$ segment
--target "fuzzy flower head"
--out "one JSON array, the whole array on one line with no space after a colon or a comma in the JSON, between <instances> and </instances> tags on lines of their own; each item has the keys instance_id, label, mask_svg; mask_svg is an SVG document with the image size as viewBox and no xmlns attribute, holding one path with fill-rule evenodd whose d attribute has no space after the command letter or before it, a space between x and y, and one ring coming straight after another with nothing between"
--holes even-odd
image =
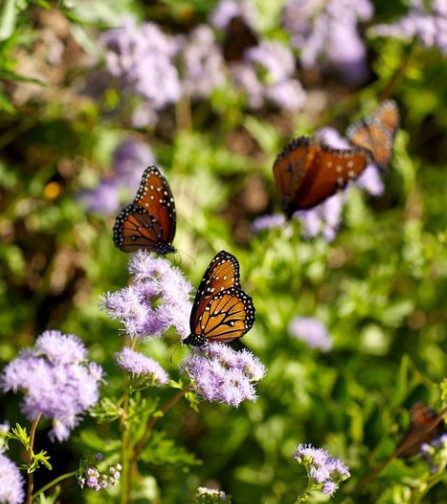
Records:
<instances>
[{"instance_id":1,"label":"fuzzy flower head","mask_svg":"<svg viewBox=\"0 0 447 504\"><path fill-rule=\"evenodd\" d=\"M230 69L236 86L245 92L251 108L259 108L267 101L276 105L280 108L285 108L289 110L297 110L302 106L306 98L305 92L298 81L294 78L295 62L293 54L287 46L277 41L264 40L257 46L248 48L245 52L244 61L233 63Z\"/></svg>"},{"instance_id":2,"label":"fuzzy flower head","mask_svg":"<svg viewBox=\"0 0 447 504\"><path fill-rule=\"evenodd\" d=\"M216 343L211 343L206 348L194 350L191 355L183 361L181 367L193 381L195 390L200 396L209 401L226 403L236 407L244 400L256 400L256 394L254 386L265 374L265 369L261 362L248 350L236 351L224 344Z\"/></svg>"},{"instance_id":3,"label":"fuzzy flower head","mask_svg":"<svg viewBox=\"0 0 447 504\"><path fill-rule=\"evenodd\" d=\"M319 349L324 352L329 352L332 348L332 342L325 326L317 319L310 317L295 317L291 322L289 326L289 331L290 335L305 342L310 348Z\"/></svg>"},{"instance_id":4,"label":"fuzzy flower head","mask_svg":"<svg viewBox=\"0 0 447 504\"><path fill-rule=\"evenodd\" d=\"M179 269L171 265L167 260L139 250L130 261L129 269L134 281L130 286L112 293L107 293L104 299L104 305L110 317L119 320L123 323L127 335L133 338L149 336L158 337L170 327L173 326L181 337L186 337L189 333L189 316L191 309L191 303L189 298L192 286L183 276Z\"/></svg>"},{"instance_id":5,"label":"fuzzy flower head","mask_svg":"<svg viewBox=\"0 0 447 504\"><path fill-rule=\"evenodd\" d=\"M264 215L256 218L252 223L251 227L252 231L256 234L261 232L267 230L284 226L286 222L285 218L283 214L272 214L270 215Z\"/></svg>"},{"instance_id":6,"label":"fuzzy flower head","mask_svg":"<svg viewBox=\"0 0 447 504\"><path fill-rule=\"evenodd\" d=\"M24 479L16 465L7 457L4 454L0 453L0 502L3 504L23 504L25 496L24 489Z\"/></svg>"},{"instance_id":7,"label":"fuzzy flower head","mask_svg":"<svg viewBox=\"0 0 447 504\"><path fill-rule=\"evenodd\" d=\"M53 427L50 433L50 438L60 441L68 439L71 431L79 422L81 415L98 402L99 394L98 387L102 377L102 369L98 364L86 362L87 354L86 349L78 338L72 335L64 335L57 331L46 331L37 339L35 347L22 351L19 356L7 365L0 377L0 387L3 392L11 391L15 393L21 391L24 395L21 408L26 417L32 421L41 415L45 418L53 420Z\"/></svg>"},{"instance_id":8,"label":"fuzzy flower head","mask_svg":"<svg viewBox=\"0 0 447 504\"><path fill-rule=\"evenodd\" d=\"M227 27L231 20L237 17L242 18L249 26L253 26L255 14L254 7L250 0L220 0L213 12L211 14L210 20L212 25L216 28L223 30Z\"/></svg>"},{"instance_id":9,"label":"fuzzy flower head","mask_svg":"<svg viewBox=\"0 0 447 504\"><path fill-rule=\"evenodd\" d=\"M319 490L328 495L333 495L338 488L339 482L345 480L350 477L350 473L348 467L340 460L332 456L326 451L320 448L315 448L308 444L300 444L297 449L293 457L301 464L305 466L309 478L312 483L314 488Z\"/></svg>"},{"instance_id":10,"label":"fuzzy flower head","mask_svg":"<svg viewBox=\"0 0 447 504\"><path fill-rule=\"evenodd\" d=\"M148 379L155 385L164 384L168 382L169 378L164 369L154 360L140 353L129 348L125 348L114 356L118 365L125 371L131 374L135 377L140 377Z\"/></svg>"},{"instance_id":11,"label":"fuzzy flower head","mask_svg":"<svg viewBox=\"0 0 447 504\"><path fill-rule=\"evenodd\" d=\"M357 23L372 19L373 13L373 6L369 0L289 0L284 8L283 17L284 27L292 34L292 43L301 50L301 62L304 67L313 67L321 61L336 69L344 79L353 84L361 84L368 76L368 71L366 59L366 48L359 34Z\"/></svg>"},{"instance_id":12,"label":"fuzzy flower head","mask_svg":"<svg viewBox=\"0 0 447 504\"><path fill-rule=\"evenodd\" d=\"M422 456L426 461L430 468L430 472L434 473L438 472L440 467L445 467L447 460L447 434L444 433L434 439L429 443L423 443L420 448L420 452Z\"/></svg>"},{"instance_id":13,"label":"fuzzy flower head","mask_svg":"<svg viewBox=\"0 0 447 504\"><path fill-rule=\"evenodd\" d=\"M198 504L207 504L230 503L232 498L224 492L220 490L207 488L208 487L199 487L196 492L195 501Z\"/></svg>"},{"instance_id":14,"label":"fuzzy flower head","mask_svg":"<svg viewBox=\"0 0 447 504\"><path fill-rule=\"evenodd\" d=\"M111 466L106 472L102 472L97 468L93 466L86 466L78 477L78 484L82 489L87 488L97 492L105 489L118 483L121 475L121 471L122 467L120 463L115 466Z\"/></svg>"}]
</instances>

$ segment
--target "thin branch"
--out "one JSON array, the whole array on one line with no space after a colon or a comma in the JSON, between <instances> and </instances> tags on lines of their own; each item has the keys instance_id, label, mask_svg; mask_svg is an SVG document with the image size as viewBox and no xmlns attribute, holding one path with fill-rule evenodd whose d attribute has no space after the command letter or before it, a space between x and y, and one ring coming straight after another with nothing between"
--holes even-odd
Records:
<instances>
[{"instance_id":1,"label":"thin branch","mask_svg":"<svg viewBox=\"0 0 447 504\"><path fill-rule=\"evenodd\" d=\"M31 464L34 456L34 444L36 431L38 423L41 417L40 413L37 418L32 422L30 430L30 438L29 447L27 451L27 455L28 463ZM26 504L32 504L33 500L33 493L34 483L33 472L29 472L28 476L27 497Z\"/></svg>"},{"instance_id":2,"label":"thin branch","mask_svg":"<svg viewBox=\"0 0 447 504\"><path fill-rule=\"evenodd\" d=\"M72 471L74 472L67 473L60 476L56 478L44 486L32 495L33 500L34 499L51 488L59 483L64 480L77 475L77 471Z\"/></svg>"}]
</instances>

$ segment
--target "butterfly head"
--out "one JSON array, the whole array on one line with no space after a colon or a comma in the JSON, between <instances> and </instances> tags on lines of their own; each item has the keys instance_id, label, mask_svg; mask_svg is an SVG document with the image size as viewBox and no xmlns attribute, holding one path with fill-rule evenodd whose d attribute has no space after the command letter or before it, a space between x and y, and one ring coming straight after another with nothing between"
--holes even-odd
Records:
<instances>
[{"instance_id":1,"label":"butterfly head","mask_svg":"<svg viewBox=\"0 0 447 504\"><path fill-rule=\"evenodd\" d=\"M164 242L158 242L156 246L156 250L158 254L163 255L176 252L176 250L173 246L168 243Z\"/></svg>"},{"instance_id":2,"label":"butterfly head","mask_svg":"<svg viewBox=\"0 0 447 504\"><path fill-rule=\"evenodd\" d=\"M182 343L192 346L199 347L201 347L205 345L207 341L206 336L203 334L195 335L197 334L190 334L188 337L182 340Z\"/></svg>"},{"instance_id":3,"label":"butterfly head","mask_svg":"<svg viewBox=\"0 0 447 504\"><path fill-rule=\"evenodd\" d=\"M291 197L287 195L284 195L281 199L281 207L284 212L286 215L288 220L290 220L295 212L296 210L295 203Z\"/></svg>"}]
</instances>

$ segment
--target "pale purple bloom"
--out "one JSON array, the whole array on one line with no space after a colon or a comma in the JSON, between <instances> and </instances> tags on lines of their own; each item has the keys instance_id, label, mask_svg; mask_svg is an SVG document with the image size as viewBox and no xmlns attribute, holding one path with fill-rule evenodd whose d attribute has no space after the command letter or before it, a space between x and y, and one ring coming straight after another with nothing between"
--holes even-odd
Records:
<instances>
[{"instance_id":1,"label":"pale purple bloom","mask_svg":"<svg viewBox=\"0 0 447 504\"><path fill-rule=\"evenodd\" d=\"M144 169L155 162L152 152L146 143L129 138L118 145L113 156L113 168L112 172L107 179L102 180L97 188L87 191L83 191L78 195L78 199L83 202L89 211L109 215L117 212L121 205L134 196L138 188Z\"/></svg>"},{"instance_id":2,"label":"pale purple bloom","mask_svg":"<svg viewBox=\"0 0 447 504\"><path fill-rule=\"evenodd\" d=\"M296 317L290 322L289 329L290 335L305 342L309 347L319 349L325 352L332 350L332 342L328 332L324 324L323 324L317 319L310 317Z\"/></svg>"},{"instance_id":3,"label":"pale purple bloom","mask_svg":"<svg viewBox=\"0 0 447 504\"><path fill-rule=\"evenodd\" d=\"M253 26L254 16L255 14L253 5L250 0L220 0L218 4L210 16L210 20L213 26L221 30L225 29L232 19L236 17L241 17L249 26Z\"/></svg>"},{"instance_id":4,"label":"pale purple bloom","mask_svg":"<svg viewBox=\"0 0 447 504\"><path fill-rule=\"evenodd\" d=\"M319 485L322 492L328 495L332 495L337 490L339 482L345 480L350 477L350 473L348 467L340 460L332 456L326 451L322 449L313 447L309 444L300 444L297 448L294 458L300 463L305 466L309 477L315 484Z\"/></svg>"},{"instance_id":5,"label":"pale purple bloom","mask_svg":"<svg viewBox=\"0 0 447 504\"><path fill-rule=\"evenodd\" d=\"M256 218L251 224L251 228L254 233L258 233L262 231L274 228L281 227L286 223L285 218L283 214L270 214L264 215Z\"/></svg>"},{"instance_id":6,"label":"pale purple bloom","mask_svg":"<svg viewBox=\"0 0 447 504\"><path fill-rule=\"evenodd\" d=\"M24 479L16 465L7 457L4 454L0 453L0 502L3 504L22 504L25 498L24 487Z\"/></svg>"},{"instance_id":7,"label":"pale purple bloom","mask_svg":"<svg viewBox=\"0 0 447 504\"><path fill-rule=\"evenodd\" d=\"M197 98L209 96L215 89L222 86L225 81L225 71L223 57L216 43L213 31L207 25L200 25L192 31L185 47L181 52L182 64L184 70L182 80L183 91L188 97Z\"/></svg>"},{"instance_id":8,"label":"pale purple bloom","mask_svg":"<svg viewBox=\"0 0 447 504\"><path fill-rule=\"evenodd\" d=\"M447 9L445 0L433 0L427 5L421 0L412 0L410 4L410 8L407 14L399 20L393 23L377 25L370 30L373 35L405 39L417 38L425 47L438 47L443 53L447 54Z\"/></svg>"},{"instance_id":9,"label":"pale purple bloom","mask_svg":"<svg viewBox=\"0 0 447 504\"><path fill-rule=\"evenodd\" d=\"M13 392L22 391L24 396L21 406L23 412L29 420L34 420L40 415L53 421L53 428L50 432L50 438L62 441L68 438L72 429L78 424L81 416L84 412L96 404L99 398L98 385L102 378L102 368L95 363L86 363L87 352L80 341L74 335L64 335L56 331L46 331L37 339L35 348L24 350L12 361L6 366L0 378L0 388L5 392Z\"/></svg>"},{"instance_id":10,"label":"pale purple bloom","mask_svg":"<svg viewBox=\"0 0 447 504\"><path fill-rule=\"evenodd\" d=\"M422 456L430 467L430 472L434 473L438 471L441 464L444 464L447 459L447 434L445 433L437 437L429 443L425 443L421 444L420 448L420 452Z\"/></svg>"},{"instance_id":11,"label":"pale purple bloom","mask_svg":"<svg viewBox=\"0 0 447 504\"><path fill-rule=\"evenodd\" d=\"M191 355L183 361L181 367L193 381L195 391L206 400L214 402L223 402L236 407L244 400L256 400L256 394L254 383L260 380L265 375L265 369L261 362L248 350L238 352L232 349L228 345L217 343L211 343L206 348L193 350Z\"/></svg>"},{"instance_id":12,"label":"pale purple bloom","mask_svg":"<svg viewBox=\"0 0 447 504\"><path fill-rule=\"evenodd\" d=\"M128 348L125 348L115 355L116 361L121 368L134 376L142 376L150 378L153 384L163 384L167 383L169 379L168 375L159 363L141 353Z\"/></svg>"},{"instance_id":13,"label":"pale purple bloom","mask_svg":"<svg viewBox=\"0 0 447 504\"><path fill-rule=\"evenodd\" d=\"M373 15L373 6L369 0L331 0L324 2L317 0L291 0L286 4L283 14L284 26L292 34L292 41L297 48L301 49L301 61L304 67L312 67L322 60L337 69L345 79L354 84L361 84L368 76L368 70L366 60L366 48L360 37L357 26L358 22L370 20Z\"/></svg>"},{"instance_id":14,"label":"pale purple bloom","mask_svg":"<svg viewBox=\"0 0 447 504\"><path fill-rule=\"evenodd\" d=\"M292 53L287 46L277 41L265 40L258 45L247 49L244 55L244 61L233 63L230 68L235 84L246 93L249 105L253 108L260 108L265 101L269 101L280 107L290 110L296 110L303 105L306 98L305 92L298 81L293 77L295 70L295 61Z\"/></svg>"},{"instance_id":15,"label":"pale purple bloom","mask_svg":"<svg viewBox=\"0 0 447 504\"><path fill-rule=\"evenodd\" d=\"M99 491L107 488L111 485L115 485L119 480L121 475L121 471L122 467L120 463L115 466L110 467L108 472L101 473L97 468L93 467L88 467L87 469L77 480L79 485L82 489L86 487L87 488L95 491Z\"/></svg>"},{"instance_id":16,"label":"pale purple bloom","mask_svg":"<svg viewBox=\"0 0 447 504\"><path fill-rule=\"evenodd\" d=\"M189 282L185 279L179 269L171 265L167 260L139 250L129 262L129 270L135 281L128 287L105 295L104 304L110 317L121 321L129 337L159 336L170 327L173 326L182 338L189 334L189 316L191 309L191 303L189 298L192 287Z\"/></svg>"}]
</instances>

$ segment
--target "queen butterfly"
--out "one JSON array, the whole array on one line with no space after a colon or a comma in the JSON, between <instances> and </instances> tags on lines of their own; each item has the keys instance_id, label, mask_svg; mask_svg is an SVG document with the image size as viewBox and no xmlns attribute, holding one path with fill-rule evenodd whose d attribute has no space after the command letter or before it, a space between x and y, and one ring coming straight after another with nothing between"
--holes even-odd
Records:
<instances>
[{"instance_id":1,"label":"queen butterfly","mask_svg":"<svg viewBox=\"0 0 447 504\"><path fill-rule=\"evenodd\" d=\"M300 137L291 141L278 155L273 166L273 170L276 187L281 201L281 207L289 219L295 211L311 208L319 204L332 195L338 190L345 187L348 182L358 177L363 171L368 163L365 153L359 149L351 149L343 150L331 148L315 138Z\"/></svg>"},{"instance_id":2,"label":"queen butterfly","mask_svg":"<svg viewBox=\"0 0 447 504\"><path fill-rule=\"evenodd\" d=\"M242 337L253 326L255 318L255 309L251 298L241 289L239 281L239 263L234 256L225 251L221 251L212 260L205 273L197 291L190 317L190 328L191 334L182 342L194 346L202 346L209 341L229 342Z\"/></svg>"},{"instance_id":3,"label":"queen butterfly","mask_svg":"<svg viewBox=\"0 0 447 504\"><path fill-rule=\"evenodd\" d=\"M420 402L413 405L411 412L411 421L410 426L405 434L396 451L396 455L406 458L418 454L423 443L429 443L447 430L442 422L447 413L447 409L445 409L438 414L424 403Z\"/></svg>"},{"instance_id":4,"label":"queen butterfly","mask_svg":"<svg viewBox=\"0 0 447 504\"><path fill-rule=\"evenodd\" d=\"M346 134L352 144L357 147L364 149L370 154L374 162L379 166L384 167L388 165L391 159L393 150L394 138L396 132L399 126L400 120L399 110L396 103L392 100L387 100L381 104L376 112L370 117L362 120L352 125L347 129Z\"/></svg>"},{"instance_id":5,"label":"queen butterfly","mask_svg":"<svg viewBox=\"0 0 447 504\"><path fill-rule=\"evenodd\" d=\"M115 222L113 233L114 244L121 250L128 252L133 252L140 249L156 252L163 255L176 250L172 245L176 227L176 213L174 201L168 182L156 166L151 166L145 169L136 197L133 202L125 207L118 215Z\"/></svg>"}]
</instances>

